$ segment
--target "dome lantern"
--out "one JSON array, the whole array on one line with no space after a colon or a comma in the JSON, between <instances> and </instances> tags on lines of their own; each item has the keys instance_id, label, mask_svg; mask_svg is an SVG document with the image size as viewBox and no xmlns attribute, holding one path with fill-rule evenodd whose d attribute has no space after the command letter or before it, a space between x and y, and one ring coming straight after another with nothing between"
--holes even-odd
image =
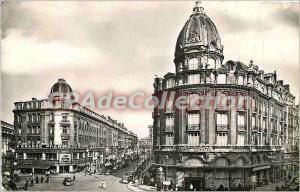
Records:
<instances>
[{"instance_id":1,"label":"dome lantern","mask_svg":"<svg viewBox=\"0 0 300 192\"><path fill-rule=\"evenodd\" d=\"M216 27L212 21L206 14L202 5L200 1L197 1L194 8L193 7L193 12L189 18L186 22L179 35L176 44L175 52L174 57L175 55L174 63L175 61L176 66L181 67L177 64L184 63L188 56L192 54L199 58L203 57L203 61L202 63L204 67L207 63L212 68L216 68L220 66L224 57L223 56L223 46L221 43L221 39L219 35L218 31ZM203 62L208 60L208 63Z\"/></svg>"}]
</instances>

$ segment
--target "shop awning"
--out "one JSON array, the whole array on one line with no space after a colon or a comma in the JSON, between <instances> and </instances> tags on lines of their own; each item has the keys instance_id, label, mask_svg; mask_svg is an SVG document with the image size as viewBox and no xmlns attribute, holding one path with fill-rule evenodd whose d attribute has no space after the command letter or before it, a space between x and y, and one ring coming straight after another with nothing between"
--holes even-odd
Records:
<instances>
[{"instance_id":1,"label":"shop awning","mask_svg":"<svg viewBox=\"0 0 300 192\"><path fill-rule=\"evenodd\" d=\"M48 169L52 166L48 165L20 165L15 169L33 169L31 168L38 169Z\"/></svg>"}]
</instances>

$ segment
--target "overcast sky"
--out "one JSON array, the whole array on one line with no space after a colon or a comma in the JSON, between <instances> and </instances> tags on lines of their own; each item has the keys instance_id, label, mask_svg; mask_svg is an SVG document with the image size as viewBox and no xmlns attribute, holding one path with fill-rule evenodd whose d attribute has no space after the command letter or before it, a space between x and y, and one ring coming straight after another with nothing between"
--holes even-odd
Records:
<instances>
[{"instance_id":1,"label":"overcast sky","mask_svg":"<svg viewBox=\"0 0 300 192\"><path fill-rule=\"evenodd\" d=\"M26 1L22 2L2 2L1 14L2 18L2 64L1 69L2 91L2 119L13 124L13 103L17 101L25 101L35 97L39 99L47 98L51 87L59 78L64 77L72 88L81 92L92 91L99 93L104 93L108 90L126 94L136 91L144 91L150 94L153 92L153 79L155 74L162 76L169 71L174 73L174 50L177 37L185 22L192 12L194 1L161 1L100 2L93 1L85 2L73 1L57 2ZM291 91L298 99L299 77L299 2L216 2L209 2L203 1L203 5L207 14L215 24L219 32L224 48L224 61L231 60L239 60L247 64L252 58L255 64L267 72L277 71L278 78L291 85ZM142 137L148 134L147 125L152 124L151 111L144 110L140 111L111 110L98 113L109 114Z\"/></svg>"}]
</instances>

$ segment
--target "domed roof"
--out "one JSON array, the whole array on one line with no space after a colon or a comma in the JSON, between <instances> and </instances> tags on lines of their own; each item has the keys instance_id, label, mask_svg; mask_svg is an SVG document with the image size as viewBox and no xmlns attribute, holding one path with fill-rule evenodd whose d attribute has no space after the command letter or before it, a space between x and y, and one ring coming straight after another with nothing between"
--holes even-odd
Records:
<instances>
[{"instance_id":1,"label":"domed roof","mask_svg":"<svg viewBox=\"0 0 300 192\"><path fill-rule=\"evenodd\" d=\"M188 47L201 46L208 46L206 47L210 49L208 50L213 50L217 52L222 53L223 47L221 44L221 40L216 27L209 17L205 14L204 9L204 8L200 6L200 2L196 2L196 5L193 10L193 13L185 24L178 37L176 45L175 56L179 56L183 54L183 49Z\"/></svg>"},{"instance_id":2,"label":"domed roof","mask_svg":"<svg viewBox=\"0 0 300 192\"><path fill-rule=\"evenodd\" d=\"M52 86L50 93L51 94L56 94L54 93L62 94L60 93L67 94L72 94L73 90L72 92L72 89L69 84L66 83L66 80L65 80L61 78Z\"/></svg>"}]
</instances>

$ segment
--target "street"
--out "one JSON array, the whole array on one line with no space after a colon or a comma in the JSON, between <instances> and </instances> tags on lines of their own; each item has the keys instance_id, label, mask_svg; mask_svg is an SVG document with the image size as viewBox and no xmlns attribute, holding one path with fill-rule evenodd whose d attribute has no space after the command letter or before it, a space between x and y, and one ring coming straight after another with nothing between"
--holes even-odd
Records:
<instances>
[{"instance_id":1,"label":"street","mask_svg":"<svg viewBox=\"0 0 300 192\"><path fill-rule=\"evenodd\" d=\"M76 173L75 176L76 178L73 186L65 186L62 184L64 177L71 176L72 178L74 174L62 174L51 178L51 182L49 183L42 183L34 184L34 186L28 188L28 191L91 191L102 190L100 187L103 180L104 178L106 185L106 190L109 191L131 191L127 188L127 184L124 184L120 182L122 178L122 176L129 172L136 167L136 162L131 162L129 166L120 170L112 175L86 175L85 177L84 173ZM23 188L24 186L25 180L23 179L17 184L19 188Z\"/></svg>"}]
</instances>

